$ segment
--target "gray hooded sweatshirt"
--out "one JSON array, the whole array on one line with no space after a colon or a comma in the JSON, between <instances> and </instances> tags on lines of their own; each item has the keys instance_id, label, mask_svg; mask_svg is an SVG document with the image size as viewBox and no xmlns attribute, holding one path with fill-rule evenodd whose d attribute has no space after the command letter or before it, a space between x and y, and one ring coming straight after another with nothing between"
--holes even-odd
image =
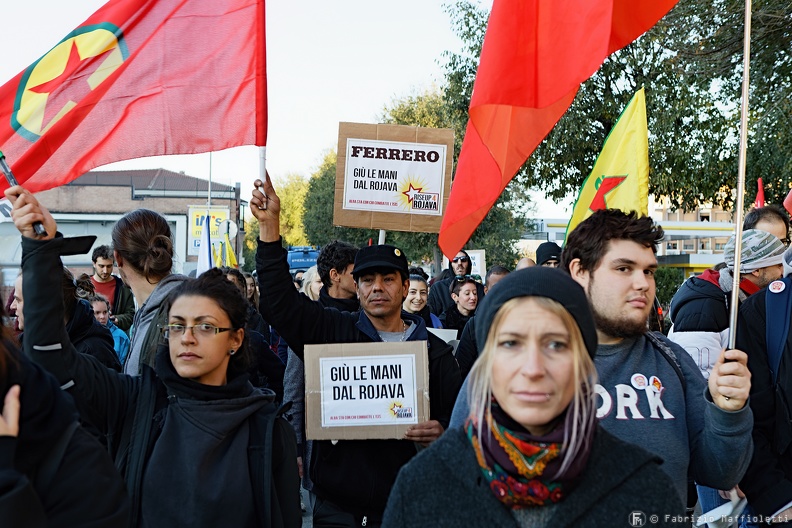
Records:
<instances>
[{"instance_id":1,"label":"gray hooded sweatshirt","mask_svg":"<svg viewBox=\"0 0 792 528\"><path fill-rule=\"evenodd\" d=\"M144 344L153 340L147 339L152 322L159 308L165 301L170 293L188 277L180 274L171 274L159 282L146 301L136 312L133 321L130 351L124 366L124 373L131 375L139 375L141 366L141 355L154 357L156 350L157 340L153 341L153 348L147 354L143 353ZM158 328L151 328L151 331L158 332Z\"/></svg>"}]
</instances>

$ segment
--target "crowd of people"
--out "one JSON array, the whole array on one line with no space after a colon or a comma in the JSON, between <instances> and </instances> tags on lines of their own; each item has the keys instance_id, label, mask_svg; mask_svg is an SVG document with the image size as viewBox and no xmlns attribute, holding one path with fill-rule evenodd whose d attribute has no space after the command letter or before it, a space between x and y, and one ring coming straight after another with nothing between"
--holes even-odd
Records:
<instances>
[{"instance_id":1,"label":"crowd of people","mask_svg":"<svg viewBox=\"0 0 792 528\"><path fill-rule=\"evenodd\" d=\"M739 496L748 498L741 526L792 522L792 384L788 381L792 312L792 252L788 250L789 216L773 206L749 213L740 239L727 243L723 265L684 282L672 301L669 336L647 329L655 298L656 252L665 232L649 218L616 210L596 211L568 236L563 249L552 241L539 245L535 260L524 258L514 266L491 265L483 279L473 273L471 254L462 250L449 259L448 268L432 279L394 245L357 246L338 240L322 247L315 267L292 276L281 236L281 201L268 178L256 183L249 203L260 230L253 275L232 268L212 269L195 278L172 273L174 252L169 226L161 214L143 208L126 214L113 226L112 246L95 246L95 236L64 238L46 207L20 186L6 191L22 242L22 261L11 304L17 326L0 328L0 526L216 527L301 526L303 508L310 510L314 527L439 526L692 526L691 508L697 501L705 513ZM317 440L306 435L306 344L424 342L428 367L428 416L395 439ZM737 348L727 349L729 297L734 274L741 280ZM93 275L73 278L60 257L86 253L92 249ZM47 235L37 236L32 226L41 221Z\"/></svg>"}]
</instances>

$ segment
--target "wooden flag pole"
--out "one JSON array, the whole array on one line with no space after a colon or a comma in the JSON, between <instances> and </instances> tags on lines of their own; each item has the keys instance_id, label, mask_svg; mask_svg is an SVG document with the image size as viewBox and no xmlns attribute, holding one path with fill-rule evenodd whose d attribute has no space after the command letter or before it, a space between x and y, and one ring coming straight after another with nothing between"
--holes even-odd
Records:
<instances>
[{"instance_id":1,"label":"wooden flag pole","mask_svg":"<svg viewBox=\"0 0 792 528\"><path fill-rule=\"evenodd\" d=\"M739 301L742 235L745 184L749 95L749 75L751 24L751 0L745 0L744 54L743 67L740 137L738 164L737 192L735 208L735 235L734 268L731 298L728 349L734 349L736 344L736 330L738 305Z\"/></svg>"}]
</instances>

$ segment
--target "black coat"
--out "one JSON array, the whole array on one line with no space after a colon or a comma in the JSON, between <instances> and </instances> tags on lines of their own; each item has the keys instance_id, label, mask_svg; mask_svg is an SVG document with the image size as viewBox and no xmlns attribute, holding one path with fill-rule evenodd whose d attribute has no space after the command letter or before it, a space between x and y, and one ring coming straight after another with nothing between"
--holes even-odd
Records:
<instances>
[{"instance_id":1,"label":"black coat","mask_svg":"<svg viewBox=\"0 0 792 528\"><path fill-rule=\"evenodd\" d=\"M0 436L0 522L2 526L32 528L58 526L124 527L128 525L130 503L124 484L106 451L99 443L77 424L77 411L71 399L63 393L58 382L40 367L14 351L12 343L6 342L2 345L11 352L6 366L8 370L5 378L0 378L0 395L4 396L12 384L21 385L20 429L18 437ZM29 314L27 302L24 311Z\"/></svg>"},{"instance_id":2,"label":"black coat","mask_svg":"<svg viewBox=\"0 0 792 528\"><path fill-rule=\"evenodd\" d=\"M382 514L392 485L400 468L416 454L416 446L411 442L400 440L358 440L337 442L334 446L330 441L314 441L310 476L314 483L313 493L338 505L345 511L377 519ZM298 293L291 282L285 251L279 242L267 243L259 241L256 259L264 316L288 343L302 361L305 344L320 343L345 343L382 341L364 311L356 313L342 312L334 308L326 308ZM418 326L410 335L409 340L426 340L428 344L429 366L430 419L439 421L446 428L462 381L450 346L427 331L422 318L402 311L402 318Z\"/></svg>"},{"instance_id":3,"label":"black coat","mask_svg":"<svg viewBox=\"0 0 792 528\"><path fill-rule=\"evenodd\" d=\"M477 346L475 326L475 315L470 317L465 325L459 338L459 343L457 347L455 356L459 365L461 374L463 379L467 377L475 362L478 358L480 353Z\"/></svg>"},{"instance_id":4,"label":"black coat","mask_svg":"<svg viewBox=\"0 0 792 528\"><path fill-rule=\"evenodd\" d=\"M438 316L444 313L447 309L455 304L451 296L450 286L455 277L452 277L447 279L443 279L436 282L431 286L428 298L428 304L432 313ZM478 303L481 303L485 295L483 284L476 282Z\"/></svg>"},{"instance_id":5,"label":"black coat","mask_svg":"<svg viewBox=\"0 0 792 528\"><path fill-rule=\"evenodd\" d=\"M778 377L778 389L774 387L766 349L766 326L767 322L766 305L767 287L745 299L740 307L737 326L736 347L748 354L748 366L751 373L751 385L749 402L754 418L753 439L754 449L750 464L740 484L740 488L745 492L749 503L757 514L771 515L792 501L792 412L792 330L787 337L787 341L781 360Z\"/></svg>"},{"instance_id":6,"label":"black coat","mask_svg":"<svg viewBox=\"0 0 792 528\"><path fill-rule=\"evenodd\" d=\"M463 429L456 428L448 431L436 442L417 456L400 472L387 506L382 526L395 528L415 526L449 527L520 526L511 511L494 496L482 474L474 451ZM566 499L554 506L548 527L604 527L630 526L631 515L636 511L645 513L644 521L648 521L650 515L658 515L658 522L646 522L645 526L691 526L683 521L685 509L670 477L661 470L659 458L638 447L622 441L598 427L587 466L583 472L579 484Z\"/></svg>"},{"instance_id":7,"label":"black coat","mask_svg":"<svg viewBox=\"0 0 792 528\"><path fill-rule=\"evenodd\" d=\"M460 312L455 304L449 307L443 314L439 316L440 321L445 329L453 329L457 330L457 339L460 339L466 324L473 316L473 314L468 315L464 315Z\"/></svg>"},{"instance_id":8,"label":"black coat","mask_svg":"<svg viewBox=\"0 0 792 528\"><path fill-rule=\"evenodd\" d=\"M111 333L108 328L104 326L95 319L91 306L86 301L78 300L75 304L74 312L66 327L70 340L78 352L93 356L103 365L121 373L122 367L114 348L114 341Z\"/></svg>"}]
</instances>

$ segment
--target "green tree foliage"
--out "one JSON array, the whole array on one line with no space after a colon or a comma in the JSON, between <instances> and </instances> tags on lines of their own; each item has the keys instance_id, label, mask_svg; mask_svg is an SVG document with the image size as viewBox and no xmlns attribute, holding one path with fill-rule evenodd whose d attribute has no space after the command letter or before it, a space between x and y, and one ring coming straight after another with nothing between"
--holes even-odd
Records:
<instances>
[{"instance_id":1,"label":"green tree foliage","mask_svg":"<svg viewBox=\"0 0 792 528\"><path fill-rule=\"evenodd\" d=\"M245 271L252 272L255 268L255 257L259 235L259 225L257 220L252 215L245 221L245 228L242 252L245 261L242 267Z\"/></svg>"},{"instance_id":2,"label":"green tree foliage","mask_svg":"<svg viewBox=\"0 0 792 528\"><path fill-rule=\"evenodd\" d=\"M306 235L311 244L321 246L335 239L341 239L360 246L367 244L369 240L378 241L379 231L372 230L332 226L336 167L336 154L330 151L310 181L305 200L306 206L303 221ZM509 204L511 195L506 194L492 210L472 237L467 247L486 250L487 262L513 266L519 257L513 246L525 230L525 217ZM385 107L379 121L384 123L437 128L451 128L446 102L439 90L432 89L392 101L390 105ZM429 262L436 256L437 234L388 231L385 241L403 249L413 263Z\"/></svg>"},{"instance_id":3,"label":"green tree foliage","mask_svg":"<svg viewBox=\"0 0 792 528\"><path fill-rule=\"evenodd\" d=\"M526 229L526 220L520 208L526 199L522 195L523 202L517 203L513 198L513 192L505 192L474 233L466 247L473 249L485 249L488 265L497 264L513 267L519 257L514 246ZM452 116L451 108L442 93L435 88L420 94L393 101L390 106L384 108L380 121L385 123L438 128L453 128L455 132L455 145L461 132ZM414 261L423 260L431 260L437 244L437 233L418 233L392 232L391 243L403 247L405 251Z\"/></svg>"},{"instance_id":4,"label":"green tree foliage","mask_svg":"<svg viewBox=\"0 0 792 528\"><path fill-rule=\"evenodd\" d=\"M668 307L675 293L684 281L684 274L682 268L666 267L660 267L655 271L656 292L656 296L660 303L664 308Z\"/></svg>"},{"instance_id":5,"label":"green tree foliage","mask_svg":"<svg viewBox=\"0 0 792 528\"><path fill-rule=\"evenodd\" d=\"M304 246L308 244L308 239L304 231L303 220L305 209L305 201L309 184L308 180L297 174L289 174L284 178L274 182L283 208L280 220L281 232L284 242L288 246Z\"/></svg>"},{"instance_id":6,"label":"green tree foliage","mask_svg":"<svg viewBox=\"0 0 792 528\"><path fill-rule=\"evenodd\" d=\"M742 1L730 0L701 2L681 0L677 7L637 41L609 57L598 71L582 85L572 106L514 179L523 187L543 189L551 198L559 199L576 192L589 173L609 131L633 94L642 86L646 88L650 154L650 193L669 196L673 205L689 209L709 200L728 209L737 174L739 109L742 50ZM792 80L792 58L789 52L792 36L789 30L792 4L779 0L760 0L754 3L750 139L747 185L749 202L755 193L756 177L764 176L769 201L779 202L789 190L792 159L790 84ZM455 28L465 47L459 52L447 54L445 96L457 130L465 122L488 12L467 0L460 0L448 8Z\"/></svg>"},{"instance_id":7,"label":"green tree foliage","mask_svg":"<svg viewBox=\"0 0 792 528\"><path fill-rule=\"evenodd\" d=\"M333 215L336 169L336 152L328 152L318 169L312 176L309 182L305 198L306 205L303 220L304 230L310 244L317 246L323 246L334 240L342 240L358 246L364 246L371 237L375 243L378 239L378 231L334 226L333 221Z\"/></svg>"}]
</instances>

